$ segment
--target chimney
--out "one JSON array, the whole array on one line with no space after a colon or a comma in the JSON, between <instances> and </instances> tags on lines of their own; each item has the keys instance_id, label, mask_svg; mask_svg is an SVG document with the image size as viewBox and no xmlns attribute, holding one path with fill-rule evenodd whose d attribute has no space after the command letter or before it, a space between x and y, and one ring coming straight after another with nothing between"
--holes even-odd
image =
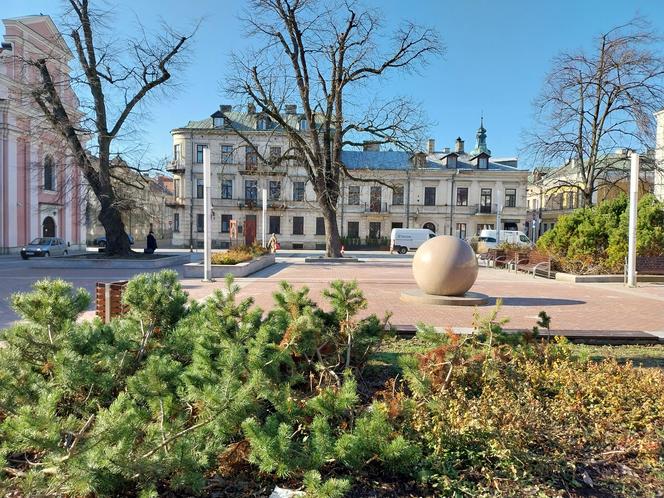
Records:
<instances>
[{"instance_id":1,"label":"chimney","mask_svg":"<svg viewBox=\"0 0 664 498\"><path fill-rule=\"evenodd\" d=\"M366 151L380 151L380 144L376 143L372 143L371 141L364 141L363 144L363 150Z\"/></svg>"},{"instance_id":2,"label":"chimney","mask_svg":"<svg viewBox=\"0 0 664 498\"><path fill-rule=\"evenodd\" d=\"M285 105L285 113L288 115L292 115L297 114L297 105L293 104L289 104Z\"/></svg>"},{"instance_id":3,"label":"chimney","mask_svg":"<svg viewBox=\"0 0 664 498\"><path fill-rule=\"evenodd\" d=\"M256 108L254 104L252 103L248 103L247 106L247 113L250 114L255 114L256 110Z\"/></svg>"},{"instance_id":4,"label":"chimney","mask_svg":"<svg viewBox=\"0 0 664 498\"><path fill-rule=\"evenodd\" d=\"M220 112L223 113L227 113L232 111L232 106L230 105L220 105L219 108Z\"/></svg>"},{"instance_id":5,"label":"chimney","mask_svg":"<svg viewBox=\"0 0 664 498\"><path fill-rule=\"evenodd\" d=\"M446 154L450 153L450 149L449 147L445 147L446 148L443 148L442 152L444 153L442 154Z\"/></svg>"},{"instance_id":6,"label":"chimney","mask_svg":"<svg viewBox=\"0 0 664 498\"><path fill-rule=\"evenodd\" d=\"M428 154L433 154L435 150L435 139L431 138L427 140L427 150Z\"/></svg>"},{"instance_id":7,"label":"chimney","mask_svg":"<svg viewBox=\"0 0 664 498\"><path fill-rule=\"evenodd\" d=\"M462 137L458 137L456 140L455 147L455 152L458 154L463 154L464 152L464 141L460 138Z\"/></svg>"}]
</instances>

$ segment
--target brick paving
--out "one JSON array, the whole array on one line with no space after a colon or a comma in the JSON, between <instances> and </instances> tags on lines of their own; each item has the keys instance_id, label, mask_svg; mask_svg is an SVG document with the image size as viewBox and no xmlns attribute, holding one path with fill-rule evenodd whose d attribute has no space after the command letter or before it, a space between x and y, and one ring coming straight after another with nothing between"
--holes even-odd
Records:
<instances>
[{"instance_id":1,"label":"brick paving","mask_svg":"<svg viewBox=\"0 0 664 498\"><path fill-rule=\"evenodd\" d=\"M500 270L481 268L478 279L472 290L491 296L490 304L478 308L481 313L489 313L496 298L504 300L500 316L510 318L508 328L530 328L536 322L538 311L544 310L551 316L553 330L628 331L659 331L664 339L664 284L649 283L640 285L635 289L628 289L619 284L575 284L542 279ZM332 265L304 263L300 254L285 254L278 258L278 263L248 278L237 280L241 287L241 296L252 296L260 307L268 310L272 304L272 293L276 291L280 281L286 280L296 287L307 286L313 299L322 303L321 292L333 279L356 279L370 302L366 313L375 313L382 317L387 310L393 313L391 322L396 325L412 325L422 322L441 327L469 327L472 323L474 308L422 305L400 302L400 291L416 287L410 268L411 257L389 257L384 254L368 255L363 263ZM0 328L8 325L17 318L9 308L7 300L13 291L28 290L34 280L48 276L63 278L92 291L96 282L126 279L139 272L132 270L60 270L32 269L26 262L3 259L0 263ZM203 299L215 289L223 287L223 281L203 283L195 279L183 279L182 284L194 299Z\"/></svg>"}]
</instances>

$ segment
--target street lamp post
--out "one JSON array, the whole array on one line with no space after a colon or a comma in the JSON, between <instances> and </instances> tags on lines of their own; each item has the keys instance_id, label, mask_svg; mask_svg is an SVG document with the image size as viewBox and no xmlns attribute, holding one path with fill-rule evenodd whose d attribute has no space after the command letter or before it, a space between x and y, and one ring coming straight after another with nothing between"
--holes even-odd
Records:
<instances>
[{"instance_id":1,"label":"street lamp post","mask_svg":"<svg viewBox=\"0 0 664 498\"><path fill-rule=\"evenodd\" d=\"M267 201L267 191L264 187L262 190L262 246L266 248L266 223Z\"/></svg>"},{"instance_id":2,"label":"street lamp post","mask_svg":"<svg viewBox=\"0 0 664 498\"><path fill-rule=\"evenodd\" d=\"M636 287L636 236L637 214L640 157L638 153L632 151L631 156L630 187L629 220L628 242L627 285L630 287Z\"/></svg>"},{"instance_id":3,"label":"street lamp post","mask_svg":"<svg viewBox=\"0 0 664 498\"><path fill-rule=\"evenodd\" d=\"M497 202L496 207L496 248L500 243L500 230L502 205L501 204L501 191L497 189L496 198Z\"/></svg>"},{"instance_id":4,"label":"street lamp post","mask_svg":"<svg viewBox=\"0 0 664 498\"><path fill-rule=\"evenodd\" d=\"M211 273L211 194L211 177L210 154L209 148L203 148L204 186L204 275L203 282L214 282Z\"/></svg>"}]
</instances>

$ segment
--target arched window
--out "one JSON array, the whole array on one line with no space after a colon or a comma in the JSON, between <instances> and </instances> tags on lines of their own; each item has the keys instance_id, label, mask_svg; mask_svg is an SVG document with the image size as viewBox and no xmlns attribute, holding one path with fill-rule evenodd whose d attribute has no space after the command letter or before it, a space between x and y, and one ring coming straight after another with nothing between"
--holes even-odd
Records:
<instances>
[{"instance_id":1,"label":"arched window","mask_svg":"<svg viewBox=\"0 0 664 498\"><path fill-rule=\"evenodd\" d=\"M55 168L53 159L50 155L46 155L44 159L44 169L43 186L44 190L48 190L51 191L55 190Z\"/></svg>"}]
</instances>

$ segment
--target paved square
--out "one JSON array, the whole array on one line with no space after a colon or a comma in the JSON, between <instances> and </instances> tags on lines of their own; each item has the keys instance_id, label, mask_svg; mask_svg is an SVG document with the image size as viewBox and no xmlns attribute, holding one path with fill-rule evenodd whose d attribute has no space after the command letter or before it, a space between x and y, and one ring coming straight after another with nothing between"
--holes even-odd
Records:
<instances>
[{"instance_id":1,"label":"paved square","mask_svg":"<svg viewBox=\"0 0 664 498\"><path fill-rule=\"evenodd\" d=\"M504 302L500 316L510 318L509 328L530 328L535 324L539 311L544 310L552 317L552 330L615 331L659 331L664 339L664 284L641 284L635 289L629 289L619 284L576 284L547 280L500 270L481 268L478 279L472 290L492 296L489 304L478 308L483 314L489 312L498 297ZM278 288L279 281L286 280L296 287L307 286L313 299L326 306L320 292L334 279L356 279L368 299L369 306L365 313L375 313L382 317L387 310L393 313L391 321L394 325L414 325L420 322L442 327L470 327L476 308L424 305L400 302L400 291L416 287L411 271L412 256L391 256L385 253L362 253L357 255L365 262L339 265L304 263L304 257L310 253L293 252L280 254L276 264L248 278L238 280L242 296L251 296L259 306L266 310L273 305L272 295ZM28 290L34 281L47 276L63 278L92 292L96 281L110 281L128 279L138 271L134 270L83 270L33 269L25 262L11 258L3 258L0 262L0 328L8 325L17 318L9 308L7 299L13 291ZM204 299L216 288L223 288L223 280L212 283L204 283L196 279L182 279L182 284L194 299Z\"/></svg>"}]
</instances>

